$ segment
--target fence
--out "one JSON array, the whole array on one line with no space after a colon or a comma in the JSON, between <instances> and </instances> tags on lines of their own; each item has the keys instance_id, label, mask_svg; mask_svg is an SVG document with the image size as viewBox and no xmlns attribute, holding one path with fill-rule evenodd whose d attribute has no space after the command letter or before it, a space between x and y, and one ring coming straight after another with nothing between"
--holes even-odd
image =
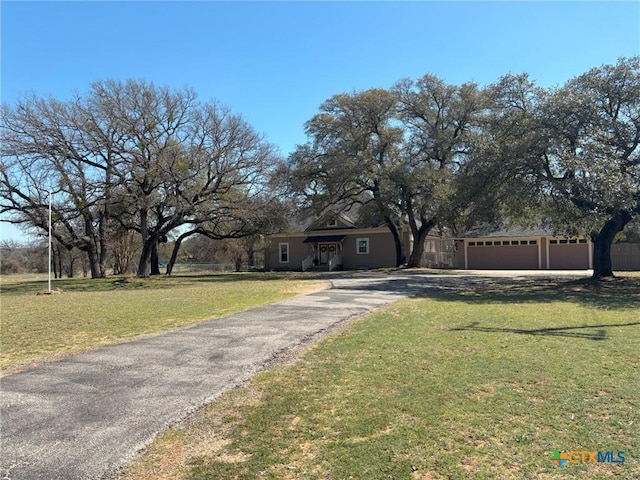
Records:
<instances>
[{"instance_id":1,"label":"fence","mask_svg":"<svg viewBox=\"0 0 640 480\"><path fill-rule=\"evenodd\" d=\"M432 268L451 268L455 267L455 244L453 240L447 239L427 239L425 242L425 249L422 258L422 265Z\"/></svg>"},{"instance_id":2,"label":"fence","mask_svg":"<svg viewBox=\"0 0 640 480\"><path fill-rule=\"evenodd\" d=\"M181 264L175 264L172 272L175 273L202 272L234 272L236 269L235 265L230 263L218 264L201 264L183 263ZM242 271L262 269L263 265L256 265L249 268L248 264L244 263L241 268Z\"/></svg>"},{"instance_id":3,"label":"fence","mask_svg":"<svg viewBox=\"0 0 640 480\"><path fill-rule=\"evenodd\" d=\"M611 248L611 254L612 266L614 271L636 271L640 270L640 243L614 243Z\"/></svg>"}]
</instances>

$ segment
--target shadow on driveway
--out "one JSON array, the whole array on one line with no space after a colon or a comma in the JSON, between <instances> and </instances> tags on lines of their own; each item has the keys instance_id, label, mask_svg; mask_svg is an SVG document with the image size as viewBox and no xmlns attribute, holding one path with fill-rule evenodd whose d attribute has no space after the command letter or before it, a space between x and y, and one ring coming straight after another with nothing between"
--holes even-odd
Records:
<instances>
[{"instance_id":1,"label":"shadow on driveway","mask_svg":"<svg viewBox=\"0 0 640 480\"><path fill-rule=\"evenodd\" d=\"M403 293L412 297L429 298L437 300L463 302L471 304L520 303L567 301L598 308L619 310L640 309L640 277L618 277L595 282L590 278L580 278L573 274L544 276L539 274L532 275L516 273L511 276L502 272L498 275L489 274L439 273L435 274L423 273L419 270L414 273L410 271L390 274L353 274L343 280L338 276L331 278L333 288L341 288Z\"/></svg>"}]
</instances>

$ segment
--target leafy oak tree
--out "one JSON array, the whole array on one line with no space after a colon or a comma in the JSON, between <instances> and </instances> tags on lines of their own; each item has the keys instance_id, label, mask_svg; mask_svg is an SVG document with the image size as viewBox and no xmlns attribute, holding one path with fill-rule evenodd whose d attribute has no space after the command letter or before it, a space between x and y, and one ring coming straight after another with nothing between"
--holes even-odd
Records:
<instances>
[{"instance_id":1,"label":"leafy oak tree","mask_svg":"<svg viewBox=\"0 0 640 480\"><path fill-rule=\"evenodd\" d=\"M478 195L484 195L488 189L475 189L465 188L469 165L473 160L471 153L473 143L481 133L481 120L485 105L485 97L481 89L471 82L459 86L449 85L434 75L426 75L414 81L406 80L397 83L393 90L398 100L398 116L406 132L402 158L394 177L394 182L400 194L400 208L410 227L413 239L413 249L407 263L410 268L420 266L426 237L435 226L448 226L467 211Z\"/></svg>"},{"instance_id":2,"label":"leafy oak tree","mask_svg":"<svg viewBox=\"0 0 640 480\"><path fill-rule=\"evenodd\" d=\"M561 215L553 216L557 221L587 232L593 243L593 276L597 278L613 275L610 251L615 236L640 213L640 56L628 59L620 59L616 65L606 65L592 69L568 82L561 88L549 95L543 107L541 119L551 143L547 153L541 160L542 175L549 186L553 204L562 204L566 208L556 209Z\"/></svg>"},{"instance_id":3,"label":"leafy oak tree","mask_svg":"<svg viewBox=\"0 0 640 480\"><path fill-rule=\"evenodd\" d=\"M306 123L305 130L309 140L307 144L298 147L290 158L290 177L293 190L302 193L304 203L318 212L330 206L347 209L356 204L364 204L373 209L389 229L393 237L396 251L396 264L400 265L403 260L402 242L399 229L401 219L398 191L391 178L401 159L401 149L404 131L396 122L397 101L389 91L382 89L372 89L358 93L334 95L320 106L320 112Z\"/></svg>"},{"instance_id":4,"label":"leafy oak tree","mask_svg":"<svg viewBox=\"0 0 640 480\"><path fill-rule=\"evenodd\" d=\"M458 195L470 156L469 151L473 137L478 134L479 118L484 106L484 96L475 84L449 85L433 75L427 75L415 81L407 80L398 83L392 90L374 89L358 93L336 95L322 104L320 113L307 122L306 131L311 141L297 149L291 159L293 175L299 191L305 192L307 201L322 208L330 204L343 206L358 202L365 203L385 222L395 240L397 265L404 261L399 227L408 224L413 238L412 249L406 262L409 267L421 266L426 236L436 226L442 226L465 210L470 198Z\"/></svg>"},{"instance_id":5,"label":"leafy oak tree","mask_svg":"<svg viewBox=\"0 0 640 480\"><path fill-rule=\"evenodd\" d=\"M640 57L619 60L617 64L597 67L569 81L560 88L549 90L539 88L525 75L504 77L492 87L494 102L492 127L487 130L492 146L487 149L501 167L494 172L503 180L503 190L513 193L511 205L504 209L513 217L540 217L559 234L587 234L593 242L593 278L613 276L610 252L614 238L640 211Z\"/></svg>"}]
</instances>

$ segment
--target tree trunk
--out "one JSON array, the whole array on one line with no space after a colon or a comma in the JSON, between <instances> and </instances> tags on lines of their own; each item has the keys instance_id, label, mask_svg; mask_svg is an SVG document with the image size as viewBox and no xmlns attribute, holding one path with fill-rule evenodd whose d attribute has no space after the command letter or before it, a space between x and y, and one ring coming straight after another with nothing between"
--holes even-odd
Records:
<instances>
[{"instance_id":1,"label":"tree trunk","mask_svg":"<svg viewBox=\"0 0 640 480\"><path fill-rule=\"evenodd\" d=\"M599 279L606 277L613 277L611 257L611 247L616 234L624 229L624 228L633 218L628 211L623 211L618 213L606 222L600 231L591 233L591 239L593 243L593 274L592 278Z\"/></svg>"},{"instance_id":2,"label":"tree trunk","mask_svg":"<svg viewBox=\"0 0 640 480\"><path fill-rule=\"evenodd\" d=\"M171 257L167 265L166 270L166 275L171 275L174 266L177 259L178 253L181 246L182 241L197 232L197 230L192 230L184 233L179 236L176 240L173 248Z\"/></svg>"},{"instance_id":3,"label":"tree trunk","mask_svg":"<svg viewBox=\"0 0 640 480\"><path fill-rule=\"evenodd\" d=\"M138 264L137 273L136 272L137 277L147 277L149 269L148 271L149 260L151 252L151 246L153 242L149 239L146 239L143 244L143 247L140 256Z\"/></svg>"},{"instance_id":4,"label":"tree trunk","mask_svg":"<svg viewBox=\"0 0 640 480\"><path fill-rule=\"evenodd\" d=\"M142 239L143 245L138 264L136 276L139 277L146 277L148 272L148 259L149 261L151 243L148 237L148 217L146 209L142 208L140 211L140 232Z\"/></svg>"},{"instance_id":5,"label":"tree trunk","mask_svg":"<svg viewBox=\"0 0 640 480\"><path fill-rule=\"evenodd\" d=\"M397 227L390 217L386 216L384 218L385 222L391 233L393 237L396 253L396 267L399 267L404 261L402 249L402 242Z\"/></svg>"},{"instance_id":6,"label":"tree trunk","mask_svg":"<svg viewBox=\"0 0 640 480\"><path fill-rule=\"evenodd\" d=\"M155 275L160 275L159 263L158 246L158 240L156 239L151 243L150 262L150 275L154 276Z\"/></svg>"},{"instance_id":7,"label":"tree trunk","mask_svg":"<svg viewBox=\"0 0 640 480\"><path fill-rule=\"evenodd\" d=\"M62 264L62 256L60 251L59 251L57 256L58 257L54 259L54 277L57 278L61 279L62 277L62 273L63 269Z\"/></svg>"},{"instance_id":8,"label":"tree trunk","mask_svg":"<svg viewBox=\"0 0 640 480\"><path fill-rule=\"evenodd\" d=\"M67 249L68 267L67 274L68 278L72 278L74 277L75 267L75 262L76 258L73 254L73 250L71 249Z\"/></svg>"},{"instance_id":9,"label":"tree trunk","mask_svg":"<svg viewBox=\"0 0 640 480\"><path fill-rule=\"evenodd\" d=\"M86 250L90 270L92 279L100 278L100 273L99 264L95 248L95 244L89 239Z\"/></svg>"},{"instance_id":10,"label":"tree trunk","mask_svg":"<svg viewBox=\"0 0 640 480\"><path fill-rule=\"evenodd\" d=\"M423 222L420 227L420 228L413 232L413 242L412 251L409 258L407 266L409 268L417 268L423 266L422 261L423 253L424 255L425 240L428 234L435 224L434 220L425 221L423 218Z\"/></svg>"},{"instance_id":11,"label":"tree trunk","mask_svg":"<svg viewBox=\"0 0 640 480\"><path fill-rule=\"evenodd\" d=\"M107 274L106 262L108 255L108 243L106 239L107 238L106 229L105 225L107 221L106 212L105 215L100 219L100 223L98 228L99 242L99 250L98 254L99 258L99 269L101 278L106 278Z\"/></svg>"},{"instance_id":12,"label":"tree trunk","mask_svg":"<svg viewBox=\"0 0 640 480\"><path fill-rule=\"evenodd\" d=\"M52 263L50 267L53 271L55 279L62 278L62 267L60 247L52 247Z\"/></svg>"},{"instance_id":13,"label":"tree trunk","mask_svg":"<svg viewBox=\"0 0 640 480\"><path fill-rule=\"evenodd\" d=\"M86 250L90 270L92 279L101 278L99 261L98 258L98 253L96 247L96 235L91 216L87 213L83 213L84 221L84 237L81 239L83 246Z\"/></svg>"}]
</instances>

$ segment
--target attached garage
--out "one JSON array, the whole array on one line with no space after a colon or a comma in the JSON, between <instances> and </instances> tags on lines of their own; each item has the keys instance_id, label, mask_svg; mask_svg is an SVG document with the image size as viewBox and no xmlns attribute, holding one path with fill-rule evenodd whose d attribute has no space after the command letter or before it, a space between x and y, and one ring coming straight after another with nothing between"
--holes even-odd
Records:
<instances>
[{"instance_id":1,"label":"attached garage","mask_svg":"<svg viewBox=\"0 0 640 480\"><path fill-rule=\"evenodd\" d=\"M539 269L541 266L539 260L539 246L537 240L491 240L487 241L477 240L468 242L467 253L468 263L467 268L472 269Z\"/></svg>"},{"instance_id":2,"label":"attached garage","mask_svg":"<svg viewBox=\"0 0 640 480\"><path fill-rule=\"evenodd\" d=\"M548 251L550 268L559 270L570 269L585 269L589 268L589 258L590 254L587 239L549 239Z\"/></svg>"},{"instance_id":3,"label":"attached garage","mask_svg":"<svg viewBox=\"0 0 640 480\"><path fill-rule=\"evenodd\" d=\"M591 268L592 246L587 238L575 238L555 237L549 231L515 229L511 230L483 228L469 232L466 236L456 238L456 264L458 268L470 269L523 270L544 269L565 270L569 269L586 270Z\"/></svg>"}]
</instances>

